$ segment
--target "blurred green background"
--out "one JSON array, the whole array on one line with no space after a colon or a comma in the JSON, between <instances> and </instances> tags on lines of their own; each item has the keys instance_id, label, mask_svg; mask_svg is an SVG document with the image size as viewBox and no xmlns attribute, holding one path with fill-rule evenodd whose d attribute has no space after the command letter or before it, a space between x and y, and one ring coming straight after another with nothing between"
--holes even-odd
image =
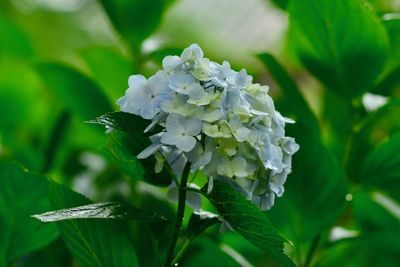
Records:
<instances>
[{"instance_id":1,"label":"blurred green background","mask_svg":"<svg viewBox=\"0 0 400 267\"><path fill-rule=\"evenodd\" d=\"M257 82L270 85L270 92L282 114L294 118L298 123L287 129L301 144L301 153L295 155L293 174L289 175L286 193L267 214L275 225L294 245L288 252L302 266L400 266L400 260L400 90L400 0L324 0L322 5L315 0L201 0L114 0L0 0L0 158L5 161L15 161L35 173L45 174L96 201L118 200L131 202L141 207L159 211L168 218L174 218L175 206L165 201L167 180L136 179L138 161L113 143L102 128L83 122L117 109L115 102L126 91L128 76L135 73L150 75L159 69L164 55L178 54L191 43L197 43L203 48L206 57L218 62L228 60L236 71L245 67ZM183 260L182 266L271 266L270 259L254 246L234 232L220 234L216 226L194 241ZM54 237L31 250L12 258L0 244L0 255L9 266L79 266L59 236ZM147 228L139 223L132 223L129 230L141 266L156 266ZM159 243L162 248L169 236L164 236ZM6 186L0 183L0 195ZM9 205L5 197L0 204ZM211 208L206 202L204 208Z\"/></svg>"}]
</instances>

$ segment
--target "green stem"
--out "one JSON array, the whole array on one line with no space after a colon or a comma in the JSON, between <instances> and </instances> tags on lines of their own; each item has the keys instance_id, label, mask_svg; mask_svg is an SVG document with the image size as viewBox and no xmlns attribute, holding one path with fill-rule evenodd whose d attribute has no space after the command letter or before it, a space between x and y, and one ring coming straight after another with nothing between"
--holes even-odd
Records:
<instances>
[{"instance_id":1,"label":"green stem","mask_svg":"<svg viewBox=\"0 0 400 267\"><path fill-rule=\"evenodd\" d=\"M304 267L308 267L312 261L314 255L318 246L321 236L321 234L318 234L314 239L308 252L306 258L305 262L303 266Z\"/></svg>"},{"instance_id":2,"label":"green stem","mask_svg":"<svg viewBox=\"0 0 400 267\"><path fill-rule=\"evenodd\" d=\"M174 231L170 240L169 247L168 247L166 260L165 267L172 267L172 263L173 261L176 244L182 227L186 201L186 191L185 189L187 184L188 178L190 171L190 163L186 163L183 172L179 186L178 193L179 194L178 201L178 206L176 222Z\"/></svg>"}]
</instances>

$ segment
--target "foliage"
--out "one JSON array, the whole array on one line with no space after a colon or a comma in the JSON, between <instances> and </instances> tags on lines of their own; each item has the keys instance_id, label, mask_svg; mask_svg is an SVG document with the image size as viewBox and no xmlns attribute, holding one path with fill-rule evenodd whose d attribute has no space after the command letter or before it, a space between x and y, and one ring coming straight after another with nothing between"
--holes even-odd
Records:
<instances>
[{"instance_id":1,"label":"foliage","mask_svg":"<svg viewBox=\"0 0 400 267\"><path fill-rule=\"evenodd\" d=\"M197 15L213 16L208 2L217 9L217 0L201 1L197 5L205 8L195 12L183 1L128 0L70 1L20 1L2 0L0 7L0 267L95 266L162 266L171 250L171 242L179 225L176 246L172 247L173 262L186 266L350 266L397 266L400 259L400 166L400 53L400 12L395 0L272 0L270 5L259 4L258 8L289 17L285 38L278 42L280 50L266 46L260 51L248 50L249 62L237 60L240 49L237 44L216 42L211 30L194 23ZM188 176L189 185L176 190L180 195L187 194L188 206L178 204L183 220L176 213L176 203L166 201L174 199L172 184L179 180L167 164L158 172L162 160L151 157L141 161L135 157L150 144L149 133L143 133L149 122L136 115L116 111L115 101L125 92L129 75L155 73L165 55L179 55L187 43L168 39L170 18L177 19L172 28L198 32L192 43L207 41L205 50L214 56L213 60L232 59L233 66L247 65L256 82L272 81L269 92L281 114L297 122L286 127L287 135L294 136L301 149L293 156L292 171L285 184L285 192L270 211L262 211L222 178L213 181L213 190L208 192L207 177L200 172ZM252 11L233 25L243 40L259 30L246 27L246 19L258 13L250 1L234 1L242 4L232 9ZM381 105L370 108L365 101L371 93L386 97ZM219 13L218 27L230 29L230 20ZM238 47L234 54L229 54L229 46ZM186 16L191 18L184 23L178 18ZM200 204L201 211L193 208Z\"/></svg>"}]
</instances>

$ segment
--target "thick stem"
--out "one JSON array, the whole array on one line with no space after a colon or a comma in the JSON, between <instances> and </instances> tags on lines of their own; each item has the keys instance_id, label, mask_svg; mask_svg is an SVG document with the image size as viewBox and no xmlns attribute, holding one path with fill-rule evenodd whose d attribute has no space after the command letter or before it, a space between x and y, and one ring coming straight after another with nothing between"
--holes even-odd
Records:
<instances>
[{"instance_id":1,"label":"thick stem","mask_svg":"<svg viewBox=\"0 0 400 267\"><path fill-rule=\"evenodd\" d=\"M171 267L173 261L176 244L182 227L183 220L185 208L186 196L186 191L185 189L187 184L188 178L190 171L190 163L186 163L183 172L179 186L178 195L179 193L178 202L178 206L177 215L174 232L173 232L169 245L166 260L165 267Z\"/></svg>"}]
</instances>

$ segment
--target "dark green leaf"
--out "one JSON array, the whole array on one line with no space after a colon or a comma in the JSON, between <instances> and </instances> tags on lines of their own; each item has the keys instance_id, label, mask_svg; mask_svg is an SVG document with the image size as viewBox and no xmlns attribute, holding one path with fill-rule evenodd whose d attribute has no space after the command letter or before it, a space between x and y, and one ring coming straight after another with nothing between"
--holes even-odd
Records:
<instances>
[{"instance_id":1,"label":"dark green leaf","mask_svg":"<svg viewBox=\"0 0 400 267\"><path fill-rule=\"evenodd\" d=\"M387 96L395 95L399 96L400 94L396 89L400 89L400 64L392 68L384 75L374 87L373 92L374 93Z\"/></svg>"},{"instance_id":2,"label":"dark green leaf","mask_svg":"<svg viewBox=\"0 0 400 267\"><path fill-rule=\"evenodd\" d=\"M161 20L164 11L170 2L173 1L169 0L112 0L100 0L115 27L130 43L136 53L140 50L140 46L143 40L145 40L149 35L155 31Z\"/></svg>"},{"instance_id":3,"label":"dark green leaf","mask_svg":"<svg viewBox=\"0 0 400 267\"><path fill-rule=\"evenodd\" d=\"M400 120L398 119L400 116L400 100L396 99L389 102L377 110L368 114L362 122L357 126L355 135L353 138L353 142L349 154L348 166L347 167L350 178L360 181L362 177L358 177L360 168L365 158L376 145L392 134L400 131Z\"/></svg>"},{"instance_id":4,"label":"dark green leaf","mask_svg":"<svg viewBox=\"0 0 400 267\"><path fill-rule=\"evenodd\" d=\"M323 267L333 267L337 266L346 267L373 267L377 266L388 267L397 267L400 250L399 242L400 236L398 231L394 231L390 229L386 229L388 230L365 233L356 238L341 242L326 250L319 258L317 262L314 266Z\"/></svg>"},{"instance_id":5,"label":"dark green leaf","mask_svg":"<svg viewBox=\"0 0 400 267\"><path fill-rule=\"evenodd\" d=\"M121 223L114 221L107 221L100 219L93 219L89 220L71 220L58 222L56 223L60 231L61 235L67 246L77 260L80 267L127 267L138 266L136 256L131 244L121 228ZM90 204L92 202L85 197L59 184L52 182L50 186L49 194L52 201L52 205L54 209L63 209Z\"/></svg>"},{"instance_id":6,"label":"dark green leaf","mask_svg":"<svg viewBox=\"0 0 400 267\"><path fill-rule=\"evenodd\" d=\"M309 107L301 93L300 90L290 76L277 60L270 54L265 53L258 56L266 66L274 79L280 88L283 92L284 96L290 103L289 107L291 112L298 118L303 121L306 126L312 131L319 134L319 124L315 116Z\"/></svg>"},{"instance_id":7,"label":"dark green leaf","mask_svg":"<svg viewBox=\"0 0 400 267\"><path fill-rule=\"evenodd\" d=\"M368 184L376 186L398 200L400 200L400 132L399 132L383 142L370 152L362 165L359 176L362 182Z\"/></svg>"},{"instance_id":8,"label":"dark green leaf","mask_svg":"<svg viewBox=\"0 0 400 267\"><path fill-rule=\"evenodd\" d=\"M351 1L345 0L332 0L328 1L312 0L307 1L297 0L291 0L289 6L291 43L294 47L300 59L307 69L321 81L327 87L341 97L355 97L370 89L384 67L388 52L388 37L382 25L367 5L360 0Z\"/></svg>"},{"instance_id":9,"label":"dark green leaf","mask_svg":"<svg viewBox=\"0 0 400 267\"><path fill-rule=\"evenodd\" d=\"M60 102L64 104L66 108L70 110L83 119L91 119L105 113L113 110L113 109L107 98L100 88L91 80L72 68L56 63L43 63L36 66L36 68L42 79L48 88L53 92Z\"/></svg>"},{"instance_id":10,"label":"dark green leaf","mask_svg":"<svg viewBox=\"0 0 400 267\"><path fill-rule=\"evenodd\" d=\"M215 181L212 192L207 197L216 208L221 216L238 232L245 238L257 246L262 250L275 257L278 262L284 266L296 266L285 253L283 249L285 240L267 217L257 206L247 199L240 193L235 190L232 186L220 181Z\"/></svg>"},{"instance_id":11,"label":"dark green leaf","mask_svg":"<svg viewBox=\"0 0 400 267\"><path fill-rule=\"evenodd\" d=\"M305 128L302 122L298 122L288 129L288 136L296 136L296 141L300 146L300 150L294 155L293 159L292 172L289 176L285 184L285 193L281 199L277 199L275 204L268 213L273 221L277 226L288 238L294 242L297 256L303 254L305 249L310 245L310 241L320 234L329 229L333 223L338 217L343 209L347 187L343 169L338 163L322 142L321 137L313 134Z\"/></svg>"},{"instance_id":12,"label":"dark green leaf","mask_svg":"<svg viewBox=\"0 0 400 267\"><path fill-rule=\"evenodd\" d=\"M284 10L286 10L289 4L289 1L291 0L272 0L273 3L280 8Z\"/></svg>"},{"instance_id":13,"label":"dark green leaf","mask_svg":"<svg viewBox=\"0 0 400 267\"><path fill-rule=\"evenodd\" d=\"M220 222L218 219L218 215L210 212L206 212L202 211L201 213L194 212L191 216L188 223L187 232L188 238L192 239L199 235L211 226Z\"/></svg>"},{"instance_id":14,"label":"dark green leaf","mask_svg":"<svg viewBox=\"0 0 400 267\"><path fill-rule=\"evenodd\" d=\"M123 203L111 202L100 203L92 204L71 208L48 212L31 216L45 223L52 222L75 219L109 219L132 220L151 222L161 221L165 220L163 217L153 212L143 210L131 205Z\"/></svg>"},{"instance_id":15,"label":"dark green leaf","mask_svg":"<svg viewBox=\"0 0 400 267\"><path fill-rule=\"evenodd\" d=\"M354 216L357 224L359 225L363 232L367 232L384 231L388 229L395 231L400 231L400 221L381 205L373 199L373 195L365 191L360 191L353 193L353 198L351 204L352 204Z\"/></svg>"},{"instance_id":16,"label":"dark green leaf","mask_svg":"<svg viewBox=\"0 0 400 267\"><path fill-rule=\"evenodd\" d=\"M159 173L154 172L156 160L152 157L138 161L136 156L147 147L151 143L148 137L144 134L144 130L147 126L148 122L140 117L129 113L121 112L113 112L105 114L94 120L89 122L104 125L119 130L112 133L110 135L109 149L113 157L117 160L117 164L131 177L137 179L143 179L153 184L166 186L170 184L172 177L170 171L164 165L164 169Z\"/></svg>"},{"instance_id":17,"label":"dark green leaf","mask_svg":"<svg viewBox=\"0 0 400 267\"><path fill-rule=\"evenodd\" d=\"M149 121L143 119L139 116L130 113L124 112L112 112L102 115L95 119L87 122L90 123L98 124L132 134L136 134L143 137L144 139L148 138L144 135L144 131L149 123ZM145 145L141 144L143 148L147 147ZM148 143L149 141L145 142Z\"/></svg>"},{"instance_id":18,"label":"dark green leaf","mask_svg":"<svg viewBox=\"0 0 400 267\"><path fill-rule=\"evenodd\" d=\"M48 181L42 176L31 173L14 163L0 162L0 258L0 266L8 266L7 264L21 256L43 247L55 240L58 235L58 231L54 225L41 226L41 223L29 217L33 214L43 212L49 209L49 202L47 197Z\"/></svg>"}]
</instances>

